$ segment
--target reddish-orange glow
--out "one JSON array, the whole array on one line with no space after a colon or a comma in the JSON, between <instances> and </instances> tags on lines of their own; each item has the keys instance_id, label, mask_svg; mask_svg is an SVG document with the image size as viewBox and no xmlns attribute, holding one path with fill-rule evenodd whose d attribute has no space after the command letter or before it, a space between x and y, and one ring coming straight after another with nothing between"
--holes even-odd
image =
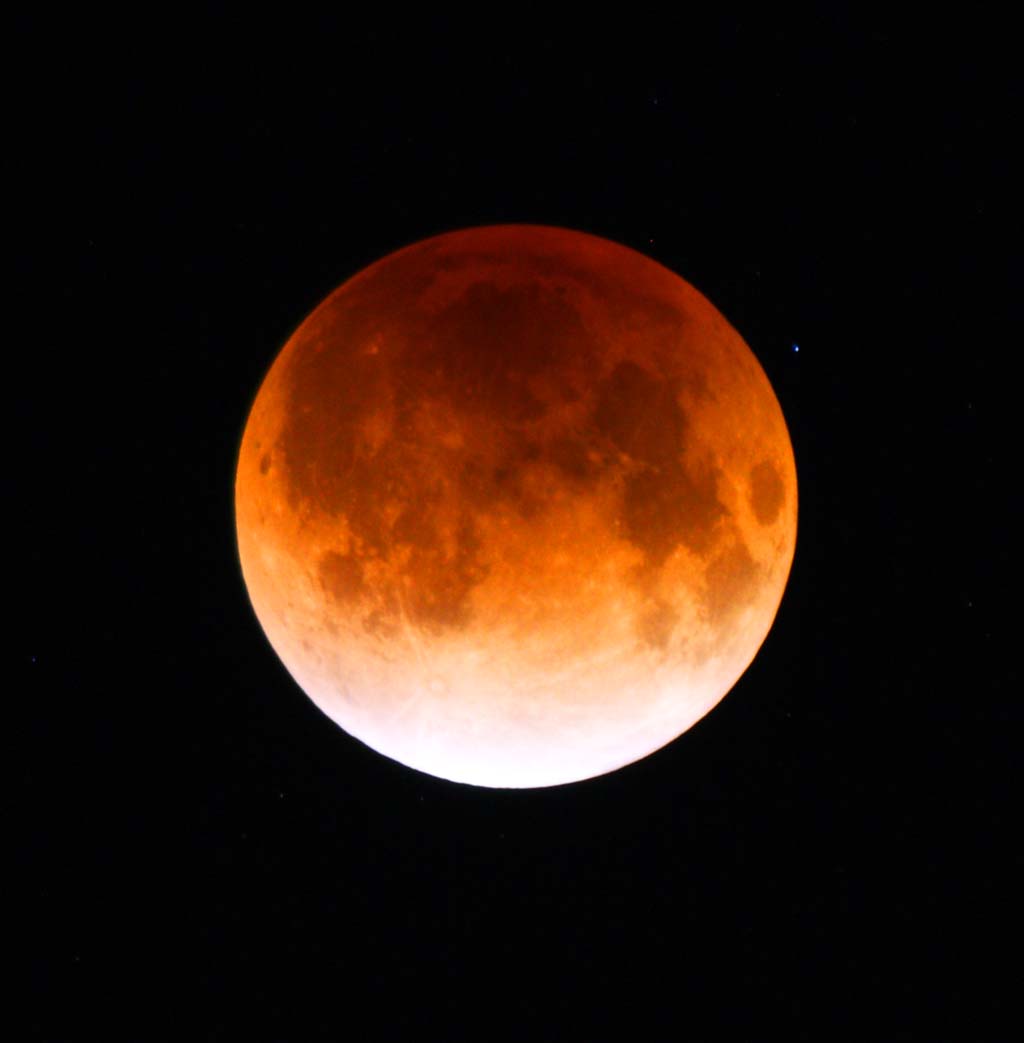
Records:
<instances>
[{"instance_id":1,"label":"reddish-orange glow","mask_svg":"<svg viewBox=\"0 0 1024 1043\"><path fill-rule=\"evenodd\" d=\"M639 759L678 736L721 699L749 664L773 624L796 545L797 489L792 449L779 405L755 357L716 309L681 278L635 251L580 233L535 226L498 226L442 235L390 255L348 281L318 307L287 342L260 389L243 436L236 481L237 534L243 573L257 617L276 651L304 691L346 731L388 756L434 775L489 786L543 786L594 776Z\"/></svg>"}]
</instances>

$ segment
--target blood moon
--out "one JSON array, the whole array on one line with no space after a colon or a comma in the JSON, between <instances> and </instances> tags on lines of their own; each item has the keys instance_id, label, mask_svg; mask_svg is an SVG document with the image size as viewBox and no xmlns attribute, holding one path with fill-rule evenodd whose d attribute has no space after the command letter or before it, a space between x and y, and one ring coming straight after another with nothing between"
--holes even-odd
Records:
<instances>
[{"instance_id":1,"label":"blood moon","mask_svg":"<svg viewBox=\"0 0 1024 1043\"><path fill-rule=\"evenodd\" d=\"M549 227L510 225L469 229L432 238L390 254L344 283L302 323L276 359L260 388L244 431L236 475L237 541L244 578L259 622L293 678L326 715L370 747L413 768L455 781L494 787L544 787L596 776L642 758L684 732L723 697L751 662L775 618L794 553L798 496L793 453L780 406L754 355L711 303L676 274L629 248L582 233Z\"/></svg>"}]
</instances>

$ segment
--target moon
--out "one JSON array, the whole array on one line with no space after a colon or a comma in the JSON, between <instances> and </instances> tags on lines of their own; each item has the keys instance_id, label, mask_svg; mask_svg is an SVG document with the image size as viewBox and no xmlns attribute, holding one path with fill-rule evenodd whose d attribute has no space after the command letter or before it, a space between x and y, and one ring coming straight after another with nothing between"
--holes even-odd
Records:
<instances>
[{"instance_id":1,"label":"moon","mask_svg":"<svg viewBox=\"0 0 1024 1043\"><path fill-rule=\"evenodd\" d=\"M780 405L753 352L710 302L677 274L627 247L576 231L527 224L458 230L413 244L376 262L340 286L305 319L275 359L254 401L240 444L235 489L237 541L242 574L258 621L287 670L312 701L347 733L388 757L431 775L483 787L549 787L597 776L644 758L688 729L724 697L752 661L774 622L794 556L798 485L792 447Z\"/></svg>"}]
</instances>

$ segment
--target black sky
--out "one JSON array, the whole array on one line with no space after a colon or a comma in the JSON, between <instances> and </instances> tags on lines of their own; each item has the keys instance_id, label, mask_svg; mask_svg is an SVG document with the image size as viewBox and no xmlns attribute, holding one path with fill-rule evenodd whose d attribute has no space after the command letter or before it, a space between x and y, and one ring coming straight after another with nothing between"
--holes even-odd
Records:
<instances>
[{"instance_id":1,"label":"black sky","mask_svg":"<svg viewBox=\"0 0 1024 1043\"><path fill-rule=\"evenodd\" d=\"M24 16L16 20L9 215L18 275L9 361L17 586L13 681L15 781L15 963L26 971L15 1037L45 1040L613 1039L1008 1039L1018 1015L1013 985L1021 857L1013 798L1020 718L1011 545L1021 526L1011 430L1012 362L1020 350L1019 173L1011 165L1022 95L1002 24L873 20L866 15L627 19L569 25L510 12L407 20L395 10L369 23L290 14L260 21L220 11L181 19ZM565 225L632 245L692 281L740 331L770 376L792 432L802 499L796 561L776 625L752 667L718 709L664 751L610 776L555 789L511 794L456 786L402 768L349 739L307 702L275 657L249 608L234 548L232 482L241 429L262 375L296 324L342 280L396 247L452 228L511 221Z\"/></svg>"}]
</instances>

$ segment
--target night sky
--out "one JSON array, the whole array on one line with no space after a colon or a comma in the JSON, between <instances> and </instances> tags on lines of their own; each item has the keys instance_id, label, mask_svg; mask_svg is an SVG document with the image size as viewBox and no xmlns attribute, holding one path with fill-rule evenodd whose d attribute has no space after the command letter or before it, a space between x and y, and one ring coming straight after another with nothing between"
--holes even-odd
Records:
<instances>
[{"instance_id":1,"label":"night sky","mask_svg":"<svg viewBox=\"0 0 1024 1043\"><path fill-rule=\"evenodd\" d=\"M51 14L15 19L8 216L17 271L7 354L15 602L11 676L15 886L9 889L16 1039L174 1041L386 1039L989 1040L1015 1036L1021 859L1014 757L1020 746L1019 610L1010 576L1021 525L1011 362L1020 352L1020 173L1011 164L1023 100L1004 25L873 21L863 12L808 20L670 17L562 23L513 11L408 20L397 10L357 25L345 17L147 14L132 21ZM275 656L250 609L235 550L232 478L243 425L262 376L295 327L339 283L389 251L438 232L503 221L562 225L625 243L673 269L707 295L744 337L769 376L791 429L801 493L796 558L775 626L751 667L717 709L667 748L612 775L549 790L504 792L454 785L402 767L349 738L307 701Z\"/></svg>"}]
</instances>

